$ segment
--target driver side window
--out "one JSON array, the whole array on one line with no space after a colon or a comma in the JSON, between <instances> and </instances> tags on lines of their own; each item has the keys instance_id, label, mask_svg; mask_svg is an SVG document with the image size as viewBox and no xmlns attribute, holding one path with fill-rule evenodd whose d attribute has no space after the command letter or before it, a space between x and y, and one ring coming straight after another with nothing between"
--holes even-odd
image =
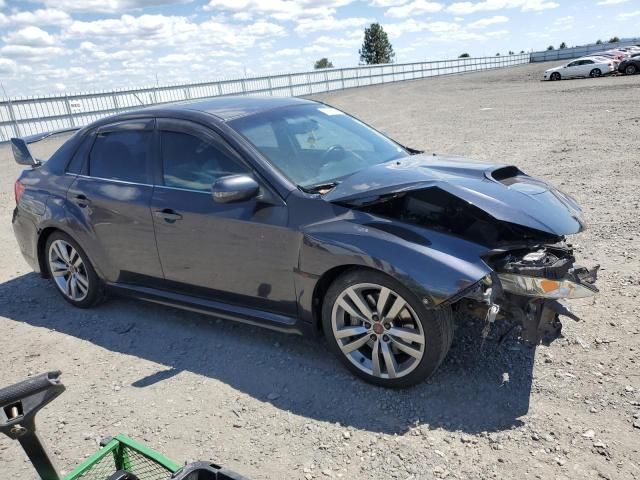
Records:
<instances>
[{"instance_id":1,"label":"driver side window","mask_svg":"<svg viewBox=\"0 0 640 480\"><path fill-rule=\"evenodd\" d=\"M161 145L163 173L163 182L165 186L209 192L213 183L220 178L225 176L248 173L247 169L235 158L231 151L222 144L210 139L205 139L185 133L169 131L161 131Z\"/></svg>"}]
</instances>

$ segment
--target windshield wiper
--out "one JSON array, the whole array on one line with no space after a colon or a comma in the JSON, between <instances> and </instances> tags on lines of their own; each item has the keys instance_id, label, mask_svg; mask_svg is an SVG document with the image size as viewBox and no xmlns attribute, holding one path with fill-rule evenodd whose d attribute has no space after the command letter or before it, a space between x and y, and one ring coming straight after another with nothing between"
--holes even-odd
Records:
<instances>
[{"instance_id":1,"label":"windshield wiper","mask_svg":"<svg viewBox=\"0 0 640 480\"><path fill-rule=\"evenodd\" d=\"M325 182L307 186L299 186L300 189L307 193L322 193L322 194L326 193L337 186L340 182L334 181L330 182Z\"/></svg>"}]
</instances>

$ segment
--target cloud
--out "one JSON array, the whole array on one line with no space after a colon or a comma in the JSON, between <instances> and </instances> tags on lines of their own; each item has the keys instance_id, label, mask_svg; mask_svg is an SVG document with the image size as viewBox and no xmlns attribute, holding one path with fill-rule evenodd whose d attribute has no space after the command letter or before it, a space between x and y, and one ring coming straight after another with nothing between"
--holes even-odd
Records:
<instances>
[{"instance_id":1,"label":"cloud","mask_svg":"<svg viewBox=\"0 0 640 480\"><path fill-rule=\"evenodd\" d=\"M370 6L377 7L390 7L395 6L402 5L408 2L408 0L372 0L370 4Z\"/></svg>"},{"instance_id":2,"label":"cloud","mask_svg":"<svg viewBox=\"0 0 640 480\"><path fill-rule=\"evenodd\" d=\"M40 0L45 6L59 9L68 12L91 13L120 13L126 11L147 8L145 7L164 6L175 4L184 4L189 3L193 0Z\"/></svg>"},{"instance_id":3,"label":"cloud","mask_svg":"<svg viewBox=\"0 0 640 480\"><path fill-rule=\"evenodd\" d=\"M362 32L359 32L360 36L351 38L337 37L321 36L317 38L314 42L316 44L321 44L328 45L334 48L356 48L360 46L362 42Z\"/></svg>"},{"instance_id":4,"label":"cloud","mask_svg":"<svg viewBox=\"0 0 640 480\"><path fill-rule=\"evenodd\" d=\"M426 0L415 0L410 3L403 5L390 8L385 12L385 16L400 18L403 18L420 15L427 13L435 13L441 11L444 7L441 3L433 2Z\"/></svg>"},{"instance_id":5,"label":"cloud","mask_svg":"<svg viewBox=\"0 0 640 480\"><path fill-rule=\"evenodd\" d=\"M491 37L498 37L508 35L508 30L500 30L480 33L475 30L497 23L502 23L506 17L493 17L490 19L484 19L477 21L477 25L470 24L466 25L457 22L437 21L425 22L412 19L401 23L390 24L385 27L391 37L395 38L405 33L410 33L429 32L428 36L423 38L423 44L438 42L443 43L451 43L471 41L484 41Z\"/></svg>"},{"instance_id":6,"label":"cloud","mask_svg":"<svg viewBox=\"0 0 640 480\"><path fill-rule=\"evenodd\" d=\"M252 34L260 36L278 36L282 35L286 32L283 26L272 23L265 21L258 21L246 27L245 32L249 34Z\"/></svg>"},{"instance_id":7,"label":"cloud","mask_svg":"<svg viewBox=\"0 0 640 480\"><path fill-rule=\"evenodd\" d=\"M355 0L209 0L209 3L203 7L205 11L220 11L240 13L250 12L252 16L263 16L272 18L283 21L293 21L305 18L329 17L335 13L335 9L352 3Z\"/></svg>"},{"instance_id":8,"label":"cloud","mask_svg":"<svg viewBox=\"0 0 640 480\"><path fill-rule=\"evenodd\" d=\"M483 11L489 11L519 8L522 12L531 11L539 11L547 9L557 8L559 4L555 2L542 0L486 0L484 1L475 3L467 1L453 3L447 7L446 11L456 15L466 15Z\"/></svg>"},{"instance_id":9,"label":"cloud","mask_svg":"<svg viewBox=\"0 0 640 480\"><path fill-rule=\"evenodd\" d=\"M65 12L61 10L53 8L48 8L46 9L37 9L33 11L23 11L14 13L11 15L7 16L0 14L0 25L6 24L10 24L14 26L24 25L45 26L61 26L69 24L71 21L71 17Z\"/></svg>"},{"instance_id":10,"label":"cloud","mask_svg":"<svg viewBox=\"0 0 640 480\"><path fill-rule=\"evenodd\" d=\"M619 20L627 20L630 18L637 17L635 16L640 16L640 10L637 11L629 12L619 14L618 17Z\"/></svg>"},{"instance_id":11,"label":"cloud","mask_svg":"<svg viewBox=\"0 0 640 480\"><path fill-rule=\"evenodd\" d=\"M21 60L28 59L33 61L37 60L54 58L69 53L66 49L59 47L37 47L22 45L6 45L0 48L0 55L11 58L17 58Z\"/></svg>"},{"instance_id":12,"label":"cloud","mask_svg":"<svg viewBox=\"0 0 640 480\"><path fill-rule=\"evenodd\" d=\"M7 75L11 75L15 73L17 69L17 66L16 62L10 59L6 58L0 58L0 74Z\"/></svg>"},{"instance_id":13,"label":"cloud","mask_svg":"<svg viewBox=\"0 0 640 480\"><path fill-rule=\"evenodd\" d=\"M331 16L326 17L313 19L314 18L304 18L299 20L297 25L294 29L296 33L303 34L319 31L328 30L340 30L355 27L359 27L372 22L372 20L370 19L360 17L346 18L339 19Z\"/></svg>"},{"instance_id":14,"label":"cloud","mask_svg":"<svg viewBox=\"0 0 640 480\"><path fill-rule=\"evenodd\" d=\"M468 25L469 28L484 28L490 25L501 23L505 23L509 21L509 18L505 16L492 16L494 17L484 18L473 22Z\"/></svg>"},{"instance_id":15,"label":"cloud","mask_svg":"<svg viewBox=\"0 0 640 480\"><path fill-rule=\"evenodd\" d=\"M2 38L7 45L18 45L34 47L43 47L52 46L57 43L55 39L52 35L38 27L34 26L28 26L16 31L11 32Z\"/></svg>"},{"instance_id":16,"label":"cloud","mask_svg":"<svg viewBox=\"0 0 640 480\"><path fill-rule=\"evenodd\" d=\"M630 0L605 0L597 2L597 5L614 5L628 2Z\"/></svg>"}]
</instances>

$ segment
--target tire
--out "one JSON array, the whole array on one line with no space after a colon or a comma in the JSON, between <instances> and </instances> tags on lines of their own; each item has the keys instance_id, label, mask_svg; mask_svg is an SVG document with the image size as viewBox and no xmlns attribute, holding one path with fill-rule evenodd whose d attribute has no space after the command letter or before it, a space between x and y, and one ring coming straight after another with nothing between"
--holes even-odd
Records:
<instances>
[{"instance_id":1,"label":"tire","mask_svg":"<svg viewBox=\"0 0 640 480\"><path fill-rule=\"evenodd\" d=\"M624 73L628 75L632 75L637 73L638 72L638 68L635 65L631 64L625 68L625 69Z\"/></svg>"},{"instance_id":2,"label":"tire","mask_svg":"<svg viewBox=\"0 0 640 480\"><path fill-rule=\"evenodd\" d=\"M590 77L594 78L602 76L602 73L600 69L596 68L592 70L589 75Z\"/></svg>"},{"instance_id":3,"label":"tire","mask_svg":"<svg viewBox=\"0 0 640 480\"><path fill-rule=\"evenodd\" d=\"M322 318L324 334L330 349L352 373L370 383L389 388L405 388L416 385L430 377L443 361L450 348L453 337L453 315L450 307L428 310L410 290L394 279L380 272L362 269L348 271L334 281L328 289L323 301ZM374 363L374 353L378 360Z\"/></svg>"},{"instance_id":4,"label":"tire","mask_svg":"<svg viewBox=\"0 0 640 480\"><path fill-rule=\"evenodd\" d=\"M47 238L44 255L49 275L57 290L67 302L79 308L89 308L95 306L105 299L105 288L86 254L78 244L68 235L57 230Z\"/></svg>"},{"instance_id":5,"label":"tire","mask_svg":"<svg viewBox=\"0 0 640 480\"><path fill-rule=\"evenodd\" d=\"M557 72L555 72L551 74L550 79L553 81L561 80L561 74Z\"/></svg>"}]
</instances>

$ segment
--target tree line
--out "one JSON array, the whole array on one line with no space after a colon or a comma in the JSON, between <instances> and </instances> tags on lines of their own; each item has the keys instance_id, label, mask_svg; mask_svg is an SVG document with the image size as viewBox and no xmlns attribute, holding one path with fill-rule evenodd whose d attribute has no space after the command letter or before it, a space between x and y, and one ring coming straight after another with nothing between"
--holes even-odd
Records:
<instances>
[{"instance_id":1,"label":"tree line","mask_svg":"<svg viewBox=\"0 0 640 480\"><path fill-rule=\"evenodd\" d=\"M387 34L379 23L372 23L370 26L365 28L363 44L359 50L360 60L365 65L393 63L395 57L395 53ZM315 62L314 69L334 68L333 64L328 58L324 57ZM620 41L619 37L614 36L607 43L615 43ZM470 53L461 53L458 58L471 58ZM562 42L557 49L564 49L568 48L566 42ZM547 47L547 51L556 50L552 44ZM596 44L603 44L602 40L598 39ZM516 53L509 50L508 55L513 55ZM522 49L519 54L523 54L526 52ZM495 54L500 57L500 52Z\"/></svg>"}]
</instances>

